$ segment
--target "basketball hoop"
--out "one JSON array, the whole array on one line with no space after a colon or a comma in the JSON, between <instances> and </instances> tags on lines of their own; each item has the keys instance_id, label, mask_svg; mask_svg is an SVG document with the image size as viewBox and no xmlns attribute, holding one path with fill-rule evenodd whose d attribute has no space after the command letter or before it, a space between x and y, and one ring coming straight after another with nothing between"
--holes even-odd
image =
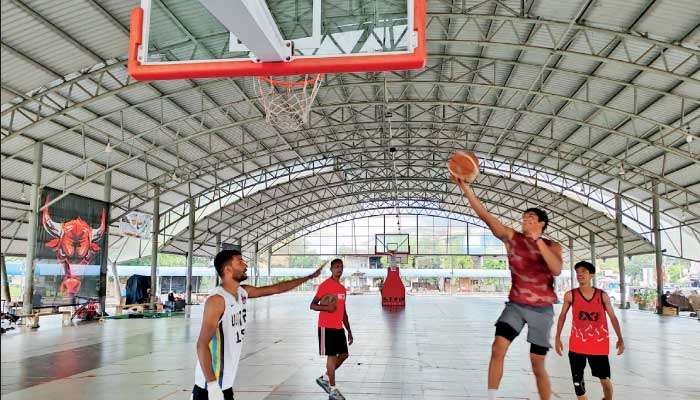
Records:
<instances>
[{"instance_id":1,"label":"basketball hoop","mask_svg":"<svg viewBox=\"0 0 700 400\"><path fill-rule=\"evenodd\" d=\"M307 74L300 77L296 76L288 76L275 79L268 77L257 77L254 81L255 89L265 109L266 121L270 124L286 130L295 130L302 129L308 122L310 109L319 89L321 82L322 74Z\"/></svg>"}]
</instances>

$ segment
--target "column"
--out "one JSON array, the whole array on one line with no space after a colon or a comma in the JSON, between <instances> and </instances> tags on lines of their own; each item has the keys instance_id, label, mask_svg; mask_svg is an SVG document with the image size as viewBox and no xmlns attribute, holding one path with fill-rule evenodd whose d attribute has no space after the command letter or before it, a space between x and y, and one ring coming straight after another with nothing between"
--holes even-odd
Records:
<instances>
[{"instance_id":1,"label":"column","mask_svg":"<svg viewBox=\"0 0 700 400\"><path fill-rule=\"evenodd\" d=\"M36 243L38 224L40 194L39 189L41 182L43 151L43 146L41 142L35 142L33 151L32 184L30 198L30 208L28 222L27 252L25 262L23 305L23 315L31 315L33 308L32 304L33 290L34 265L36 254Z\"/></svg>"},{"instance_id":2,"label":"column","mask_svg":"<svg viewBox=\"0 0 700 400\"><path fill-rule=\"evenodd\" d=\"M617 241L618 261L620 280L620 308L626 308L626 287L625 278L624 241L623 234L622 211L622 201L621 197L618 193L615 198L616 214L616 231Z\"/></svg>"},{"instance_id":3,"label":"column","mask_svg":"<svg viewBox=\"0 0 700 400\"><path fill-rule=\"evenodd\" d=\"M221 250L221 234L220 232L216 234L216 254L218 254ZM218 286L220 282L219 276L215 269L215 282L216 286Z\"/></svg>"},{"instance_id":4,"label":"column","mask_svg":"<svg viewBox=\"0 0 700 400\"><path fill-rule=\"evenodd\" d=\"M658 182L654 180L653 187L652 210L652 216L654 240L654 246L655 262L657 281L657 304L661 305L661 297L663 294L663 256L661 246L660 217L658 187ZM662 307L658 307L657 313L662 314Z\"/></svg>"},{"instance_id":5,"label":"column","mask_svg":"<svg viewBox=\"0 0 700 400\"><path fill-rule=\"evenodd\" d=\"M0 266L1 270L2 288L2 299L6 299L6 306L11 302L11 297L9 287L9 282L6 267L6 262L4 254L0 254Z\"/></svg>"},{"instance_id":6,"label":"column","mask_svg":"<svg viewBox=\"0 0 700 400\"><path fill-rule=\"evenodd\" d=\"M191 300L192 294L192 270L194 246L195 229L195 213L196 207L194 199L190 197L189 202L189 215L188 238L187 266L186 279L186 304L192 304Z\"/></svg>"},{"instance_id":7,"label":"column","mask_svg":"<svg viewBox=\"0 0 700 400\"><path fill-rule=\"evenodd\" d=\"M268 249L268 253L267 262L268 260L267 267L267 274L268 278L267 283L268 285L271 284L271 267L272 249L272 245L270 245L270 247Z\"/></svg>"},{"instance_id":8,"label":"column","mask_svg":"<svg viewBox=\"0 0 700 400\"><path fill-rule=\"evenodd\" d=\"M108 214L107 212L105 235L105 245L103 249L104 254L104 258L108 264L109 260L108 254L109 250L109 238L111 218L111 200L112 178L112 170L105 172L104 178L103 195L103 200L107 205ZM100 265L100 288L105 287L105 295L100 297L100 309L104 314L106 303L106 291L107 269L107 265ZM116 283L116 287L119 288L119 284L118 275L115 274L114 278ZM116 297L119 305L120 297L120 290L117 290ZM113 266L113 269L116 273L116 261Z\"/></svg>"},{"instance_id":9,"label":"column","mask_svg":"<svg viewBox=\"0 0 700 400\"><path fill-rule=\"evenodd\" d=\"M254 278L254 286L258 286L259 269L258 260L258 256L259 246L258 242L255 242L254 245L253 260L254 266L253 264Z\"/></svg>"},{"instance_id":10,"label":"column","mask_svg":"<svg viewBox=\"0 0 700 400\"><path fill-rule=\"evenodd\" d=\"M160 189L159 186L155 186L154 190L153 205L153 228L152 241L151 264L151 301L150 301L152 309L154 310L157 296L156 290L157 286L158 251L159 247L158 238L160 227L159 200Z\"/></svg>"},{"instance_id":11,"label":"column","mask_svg":"<svg viewBox=\"0 0 700 400\"><path fill-rule=\"evenodd\" d=\"M590 251L591 263L595 265L596 264L596 260L595 239L595 235L593 231L592 230L589 234ZM593 285L595 286L597 283L597 273L596 273L593 278Z\"/></svg>"},{"instance_id":12,"label":"column","mask_svg":"<svg viewBox=\"0 0 700 400\"><path fill-rule=\"evenodd\" d=\"M570 271L570 287L572 290L575 286L575 282L574 259L574 241L572 237L569 237L568 240L569 259Z\"/></svg>"}]
</instances>

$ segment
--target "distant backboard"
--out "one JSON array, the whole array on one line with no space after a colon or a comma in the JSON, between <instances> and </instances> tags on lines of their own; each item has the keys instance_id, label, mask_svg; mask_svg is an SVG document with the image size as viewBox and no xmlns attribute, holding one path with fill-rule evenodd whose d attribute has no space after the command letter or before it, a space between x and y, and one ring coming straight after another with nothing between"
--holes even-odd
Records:
<instances>
[{"instance_id":1,"label":"distant backboard","mask_svg":"<svg viewBox=\"0 0 700 400\"><path fill-rule=\"evenodd\" d=\"M129 72L132 77L142 80L250 76L277 76L322 73L358 72L421 69L426 61L425 38L426 0L142 0L141 5L132 11L129 56Z\"/></svg>"},{"instance_id":2,"label":"distant backboard","mask_svg":"<svg viewBox=\"0 0 700 400\"><path fill-rule=\"evenodd\" d=\"M393 252L398 255L406 254L410 254L409 234L375 234L375 254L388 254Z\"/></svg>"}]
</instances>

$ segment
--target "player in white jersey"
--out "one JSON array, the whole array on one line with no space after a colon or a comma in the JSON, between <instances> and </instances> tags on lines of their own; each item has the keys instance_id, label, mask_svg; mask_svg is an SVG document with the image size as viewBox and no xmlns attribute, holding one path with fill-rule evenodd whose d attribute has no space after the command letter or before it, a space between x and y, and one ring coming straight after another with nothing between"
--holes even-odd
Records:
<instances>
[{"instance_id":1,"label":"player in white jersey","mask_svg":"<svg viewBox=\"0 0 700 400\"><path fill-rule=\"evenodd\" d=\"M192 400L234 400L233 386L240 358L246 323L246 305L247 299L282 293L293 289L305 282L320 275L325 263L313 273L305 277L282 282L270 286L258 287L240 284L246 279L247 264L242 258L240 251L234 250L223 250L216 255L214 264L222 284L214 289L206 301L200 334L196 346L198 358L195 375L195 383L192 393Z\"/></svg>"}]
</instances>

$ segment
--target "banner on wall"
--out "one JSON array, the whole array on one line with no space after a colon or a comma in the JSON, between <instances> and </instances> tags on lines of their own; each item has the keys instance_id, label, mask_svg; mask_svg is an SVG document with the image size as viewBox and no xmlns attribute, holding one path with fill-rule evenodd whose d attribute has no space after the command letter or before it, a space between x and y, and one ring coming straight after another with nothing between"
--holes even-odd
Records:
<instances>
[{"instance_id":1,"label":"banner on wall","mask_svg":"<svg viewBox=\"0 0 700 400\"><path fill-rule=\"evenodd\" d=\"M141 239L150 239L151 235L152 219L152 215L141 212L133 211L121 216L119 223L120 231L123 236L133 237Z\"/></svg>"},{"instance_id":2,"label":"banner on wall","mask_svg":"<svg viewBox=\"0 0 700 400\"><path fill-rule=\"evenodd\" d=\"M63 198L40 211L37 235L33 300L33 307L63 306L83 303L90 299L97 301L105 296L107 263L107 244L109 207L108 203L72 194ZM40 197L40 205L44 206L63 193L46 187ZM50 270L54 273L42 273Z\"/></svg>"}]
</instances>

